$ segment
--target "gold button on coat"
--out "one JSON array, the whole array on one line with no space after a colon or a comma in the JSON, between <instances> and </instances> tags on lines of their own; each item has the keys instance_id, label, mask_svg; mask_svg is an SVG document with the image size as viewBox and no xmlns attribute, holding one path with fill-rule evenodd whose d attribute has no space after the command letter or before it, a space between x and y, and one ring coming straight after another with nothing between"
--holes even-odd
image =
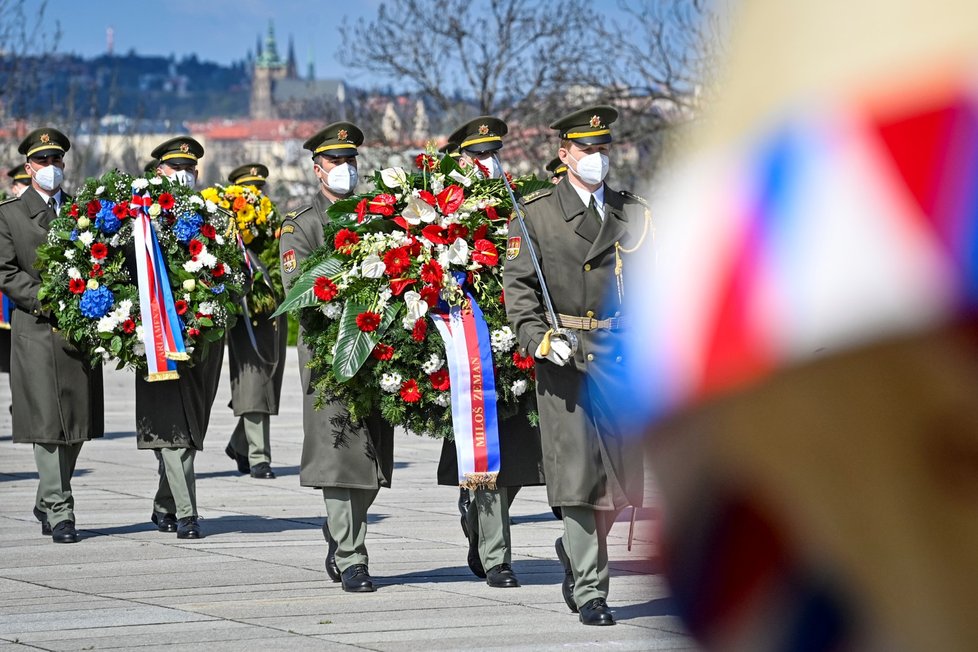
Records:
<instances>
[{"instance_id":1,"label":"gold button on coat","mask_svg":"<svg viewBox=\"0 0 978 652\"><path fill-rule=\"evenodd\" d=\"M593 310L589 310L586 312L586 316L590 318L592 318L595 316L595 312Z\"/></svg>"},{"instance_id":2,"label":"gold button on coat","mask_svg":"<svg viewBox=\"0 0 978 652\"><path fill-rule=\"evenodd\" d=\"M594 359L594 355L589 353L587 356L586 355L588 361L593 361Z\"/></svg>"},{"instance_id":3,"label":"gold button on coat","mask_svg":"<svg viewBox=\"0 0 978 652\"><path fill-rule=\"evenodd\" d=\"M589 271L591 270L591 266L589 263L584 265L584 269L585 271Z\"/></svg>"}]
</instances>

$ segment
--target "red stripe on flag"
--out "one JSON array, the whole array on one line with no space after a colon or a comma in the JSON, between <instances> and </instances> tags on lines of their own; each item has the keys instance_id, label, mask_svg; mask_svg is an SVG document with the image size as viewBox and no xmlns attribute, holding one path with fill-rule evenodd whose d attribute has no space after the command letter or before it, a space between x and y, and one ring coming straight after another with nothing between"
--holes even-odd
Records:
<instances>
[{"instance_id":1,"label":"red stripe on flag","mask_svg":"<svg viewBox=\"0 0 978 652\"><path fill-rule=\"evenodd\" d=\"M471 379L471 403L474 467L475 473L483 473L488 472L488 461L486 427L485 401L483 383L483 373L479 348L479 343L474 316L470 307L466 305L462 310L462 321L466 351L466 367Z\"/></svg>"}]
</instances>

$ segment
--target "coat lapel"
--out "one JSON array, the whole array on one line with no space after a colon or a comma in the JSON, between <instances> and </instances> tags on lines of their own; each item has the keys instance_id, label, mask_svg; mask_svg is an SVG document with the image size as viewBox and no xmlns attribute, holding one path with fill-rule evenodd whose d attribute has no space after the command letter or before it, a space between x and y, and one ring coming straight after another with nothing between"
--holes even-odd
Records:
<instances>
[{"instance_id":1,"label":"coat lapel","mask_svg":"<svg viewBox=\"0 0 978 652\"><path fill-rule=\"evenodd\" d=\"M593 243L598 234L600 226L586 211L586 207L578 194L569 181L564 180L557 187L557 195L561 210L565 220L574 225L575 232L589 243Z\"/></svg>"},{"instance_id":2,"label":"coat lapel","mask_svg":"<svg viewBox=\"0 0 978 652\"><path fill-rule=\"evenodd\" d=\"M50 223L54 218L54 213L46 204L44 200L32 186L26 190L20 197L20 201L24 202L31 220L40 227L46 229Z\"/></svg>"},{"instance_id":3,"label":"coat lapel","mask_svg":"<svg viewBox=\"0 0 978 652\"><path fill-rule=\"evenodd\" d=\"M610 248L626 234L627 219L624 212L624 205L619 194L605 186L605 215L598 233L591 246L586 259L591 260Z\"/></svg>"}]
</instances>

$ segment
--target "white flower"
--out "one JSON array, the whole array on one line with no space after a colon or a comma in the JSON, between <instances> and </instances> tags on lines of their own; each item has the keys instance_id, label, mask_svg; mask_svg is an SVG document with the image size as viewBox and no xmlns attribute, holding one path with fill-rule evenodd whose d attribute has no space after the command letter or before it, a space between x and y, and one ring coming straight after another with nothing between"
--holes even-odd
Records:
<instances>
[{"instance_id":1,"label":"white flower","mask_svg":"<svg viewBox=\"0 0 978 652\"><path fill-rule=\"evenodd\" d=\"M425 373L430 375L441 368L444 364L444 360L436 354L431 354L430 358L423 363L422 368Z\"/></svg>"},{"instance_id":2,"label":"white flower","mask_svg":"<svg viewBox=\"0 0 978 652\"><path fill-rule=\"evenodd\" d=\"M88 217L82 216L77 221L77 227L80 229L86 229L90 226L91 222Z\"/></svg>"},{"instance_id":3,"label":"white flower","mask_svg":"<svg viewBox=\"0 0 978 652\"><path fill-rule=\"evenodd\" d=\"M81 277L80 271L75 267L70 267L67 272L70 279L80 279Z\"/></svg>"},{"instance_id":4,"label":"white flower","mask_svg":"<svg viewBox=\"0 0 978 652\"><path fill-rule=\"evenodd\" d=\"M132 351L135 356L140 357L145 354L145 346L140 336L140 338L133 344Z\"/></svg>"},{"instance_id":5,"label":"white flower","mask_svg":"<svg viewBox=\"0 0 978 652\"><path fill-rule=\"evenodd\" d=\"M402 326L405 330L409 331L413 331L414 325L416 320L414 320L407 316L402 318Z\"/></svg>"},{"instance_id":6,"label":"white flower","mask_svg":"<svg viewBox=\"0 0 978 652\"><path fill-rule=\"evenodd\" d=\"M131 313L132 308L133 304L131 299L125 299L120 301L118 310L123 311L126 315Z\"/></svg>"},{"instance_id":7,"label":"white flower","mask_svg":"<svg viewBox=\"0 0 978 652\"><path fill-rule=\"evenodd\" d=\"M404 169L400 167L393 167L391 168L387 168L381 171L381 177L384 184L389 188L405 187L407 184L407 175Z\"/></svg>"},{"instance_id":8,"label":"white flower","mask_svg":"<svg viewBox=\"0 0 978 652\"><path fill-rule=\"evenodd\" d=\"M210 269L215 267L217 260L215 256L206 250L205 246L198 255L198 260L206 267Z\"/></svg>"},{"instance_id":9,"label":"white flower","mask_svg":"<svg viewBox=\"0 0 978 652\"><path fill-rule=\"evenodd\" d=\"M516 342L516 337L509 326L503 326L503 327L491 333L491 347L493 352L500 353L510 350Z\"/></svg>"},{"instance_id":10,"label":"white flower","mask_svg":"<svg viewBox=\"0 0 978 652\"><path fill-rule=\"evenodd\" d=\"M438 393L433 399L436 404L443 407L447 407L451 405L451 395L449 391L444 391Z\"/></svg>"},{"instance_id":11,"label":"white flower","mask_svg":"<svg viewBox=\"0 0 978 652\"><path fill-rule=\"evenodd\" d=\"M149 179L149 183L153 185L157 185L157 186L162 184L162 178L158 176L155 176Z\"/></svg>"},{"instance_id":12,"label":"white flower","mask_svg":"<svg viewBox=\"0 0 978 652\"><path fill-rule=\"evenodd\" d=\"M145 333L144 328L142 324L137 324L135 332L135 336L137 340L142 341L144 338Z\"/></svg>"},{"instance_id":13,"label":"white flower","mask_svg":"<svg viewBox=\"0 0 978 652\"><path fill-rule=\"evenodd\" d=\"M384 273L386 269L386 266L382 259L376 254L370 254L361 262L361 275L365 278L380 278Z\"/></svg>"},{"instance_id":14,"label":"white flower","mask_svg":"<svg viewBox=\"0 0 978 652\"><path fill-rule=\"evenodd\" d=\"M432 194L437 195L444 189L444 176L440 174L436 174L431 177L430 183L430 187Z\"/></svg>"},{"instance_id":15,"label":"white flower","mask_svg":"<svg viewBox=\"0 0 978 652\"><path fill-rule=\"evenodd\" d=\"M142 190L148 187L149 183L149 180L142 178L138 178L133 181L132 186L132 190Z\"/></svg>"},{"instance_id":16,"label":"white flower","mask_svg":"<svg viewBox=\"0 0 978 652\"><path fill-rule=\"evenodd\" d=\"M399 390L402 382L402 377L396 372L383 374L380 382L380 386L383 391L390 393L394 393Z\"/></svg>"},{"instance_id":17,"label":"white flower","mask_svg":"<svg viewBox=\"0 0 978 652\"><path fill-rule=\"evenodd\" d=\"M407 203L401 214L408 223L412 225L417 225L422 222L429 223L433 222L438 215L434 207L419 198L412 195L408 198Z\"/></svg>"},{"instance_id":18,"label":"white flower","mask_svg":"<svg viewBox=\"0 0 978 652\"><path fill-rule=\"evenodd\" d=\"M212 302L201 302L199 305L198 311L203 314L209 315L213 315L218 307Z\"/></svg>"},{"instance_id":19,"label":"white flower","mask_svg":"<svg viewBox=\"0 0 978 652\"><path fill-rule=\"evenodd\" d=\"M103 347L100 346L95 349L95 352L100 354L105 362L111 360L111 354Z\"/></svg>"},{"instance_id":20,"label":"white flower","mask_svg":"<svg viewBox=\"0 0 978 652\"><path fill-rule=\"evenodd\" d=\"M509 228L506 224L495 229L495 234L499 236L507 236L508 234Z\"/></svg>"},{"instance_id":21,"label":"white flower","mask_svg":"<svg viewBox=\"0 0 978 652\"><path fill-rule=\"evenodd\" d=\"M182 285L183 289L189 292L194 290L196 284L194 279L186 279Z\"/></svg>"},{"instance_id":22,"label":"white flower","mask_svg":"<svg viewBox=\"0 0 978 652\"><path fill-rule=\"evenodd\" d=\"M407 318L415 321L425 316L428 311L428 305L418 292L412 290L404 293L403 300L407 307Z\"/></svg>"},{"instance_id":23,"label":"white flower","mask_svg":"<svg viewBox=\"0 0 978 652\"><path fill-rule=\"evenodd\" d=\"M95 236L89 231L85 231L78 235L78 240L87 247L90 246Z\"/></svg>"},{"instance_id":24,"label":"white flower","mask_svg":"<svg viewBox=\"0 0 978 652\"><path fill-rule=\"evenodd\" d=\"M109 244L113 247L118 247L121 240L119 234L117 233L110 239L110 243Z\"/></svg>"},{"instance_id":25,"label":"white flower","mask_svg":"<svg viewBox=\"0 0 978 652\"><path fill-rule=\"evenodd\" d=\"M205 206L205 200L198 195L193 195L189 198L189 202L198 206ZM212 204L214 203L212 202L207 201ZM212 212L214 211L209 211Z\"/></svg>"},{"instance_id":26,"label":"white flower","mask_svg":"<svg viewBox=\"0 0 978 652\"><path fill-rule=\"evenodd\" d=\"M217 233L215 238L215 242L219 245L223 245L225 241L223 236L219 233Z\"/></svg>"},{"instance_id":27,"label":"white flower","mask_svg":"<svg viewBox=\"0 0 978 652\"><path fill-rule=\"evenodd\" d=\"M212 213L216 212L217 210L217 205L213 202L211 200L207 200L205 206L207 212Z\"/></svg>"},{"instance_id":28,"label":"white flower","mask_svg":"<svg viewBox=\"0 0 978 652\"><path fill-rule=\"evenodd\" d=\"M329 319L338 319L342 314L343 307L341 303L335 301L324 304L320 308L321 312Z\"/></svg>"},{"instance_id":29,"label":"white flower","mask_svg":"<svg viewBox=\"0 0 978 652\"><path fill-rule=\"evenodd\" d=\"M70 249L66 249L64 255L66 260L73 260L75 256L76 252L76 250L72 248L68 248Z\"/></svg>"},{"instance_id":30,"label":"white flower","mask_svg":"<svg viewBox=\"0 0 978 652\"><path fill-rule=\"evenodd\" d=\"M101 195L104 191L105 190L104 186L99 185L96 190L94 194L97 196Z\"/></svg>"},{"instance_id":31,"label":"white flower","mask_svg":"<svg viewBox=\"0 0 978 652\"><path fill-rule=\"evenodd\" d=\"M511 390L514 396L519 396L525 393L527 389L528 385L527 381L524 379L518 379L511 385Z\"/></svg>"},{"instance_id":32,"label":"white flower","mask_svg":"<svg viewBox=\"0 0 978 652\"><path fill-rule=\"evenodd\" d=\"M99 286L98 282L94 279L89 279L86 285L87 289L92 290L96 290Z\"/></svg>"},{"instance_id":33,"label":"white flower","mask_svg":"<svg viewBox=\"0 0 978 652\"><path fill-rule=\"evenodd\" d=\"M448 176L462 185L467 188L471 185L472 181L466 176L457 170L452 170Z\"/></svg>"},{"instance_id":34,"label":"white flower","mask_svg":"<svg viewBox=\"0 0 978 652\"><path fill-rule=\"evenodd\" d=\"M448 263L463 266L468 262L469 254L469 248L467 242L461 238L457 238L448 248Z\"/></svg>"},{"instance_id":35,"label":"white flower","mask_svg":"<svg viewBox=\"0 0 978 652\"><path fill-rule=\"evenodd\" d=\"M97 331L106 333L111 332L117 327L117 322L113 314L111 313L100 318L97 323Z\"/></svg>"},{"instance_id":36,"label":"white flower","mask_svg":"<svg viewBox=\"0 0 978 652\"><path fill-rule=\"evenodd\" d=\"M59 300L59 309L62 313L66 308L66 305L64 301Z\"/></svg>"},{"instance_id":37,"label":"white flower","mask_svg":"<svg viewBox=\"0 0 978 652\"><path fill-rule=\"evenodd\" d=\"M387 306L392 296L392 292L389 287L381 291L378 295L378 299L376 309L377 312L383 313Z\"/></svg>"},{"instance_id":38,"label":"white flower","mask_svg":"<svg viewBox=\"0 0 978 652\"><path fill-rule=\"evenodd\" d=\"M183 264L183 269L190 273L198 273L203 266L203 262L200 255L199 257L198 255L197 260L189 260ZM184 289L191 289L193 288L187 288L187 283L193 281L193 279L189 279L184 282Z\"/></svg>"},{"instance_id":39,"label":"white flower","mask_svg":"<svg viewBox=\"0 0 978 652\"><path fill-rule=\"evenodd\" d=\"M153 218L157 217L161 213L162 209L160 205L154 202L148 209L148 214Z\"/></svg>"}]
</instances>

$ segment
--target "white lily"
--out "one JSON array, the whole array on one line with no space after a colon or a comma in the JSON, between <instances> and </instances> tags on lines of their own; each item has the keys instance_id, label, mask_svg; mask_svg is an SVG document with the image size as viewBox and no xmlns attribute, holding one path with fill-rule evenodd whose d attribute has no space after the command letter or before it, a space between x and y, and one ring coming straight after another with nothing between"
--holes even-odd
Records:
<instances>
[{"instance_id":1,"label":"white lily","mask_svg":"<svg viewBox=\"0 0 978 652\"><path fill-rule=\"evenodd\" d=\"M413 321L420 319L426 315L428 311L428 304L417 291L406 291L403 298L407 308L407 317Z\"/></svg>"},{"instance_id":2,"label":"white lily","mask_svg":"<svg viewBox=\"0 0 978 652\"><path fill-rule=\"evenodd\" d=\"M386 270L386 266L383 260L376 254L372 253L365 257L361 264L360 273L363 278L380 278Z\"/></svg>"},{"instance_id":3,"label":"white lily","mask_svg":"<svg viewBox=\"0 0 978 652\"><path fill-rule=\"evenodd\" d=\"M381 178L384 184L389 188L406 187L407 183L407 175L404 169L400 167L392 167L381 170Z\"/></svg>"},{"instance_id":4,"label":"white lily","mask_svg":"<svg viewBox=\"0 0 978 652\"><path fill-rule=\"evenodd\" d=\"M408 198L407 203L401 214L408 223L412 225L417 225L422 222L427 223L433 222L437 218L437 213L434 207L419 198L412 195Z\"/></svg>"}]
</instances>

